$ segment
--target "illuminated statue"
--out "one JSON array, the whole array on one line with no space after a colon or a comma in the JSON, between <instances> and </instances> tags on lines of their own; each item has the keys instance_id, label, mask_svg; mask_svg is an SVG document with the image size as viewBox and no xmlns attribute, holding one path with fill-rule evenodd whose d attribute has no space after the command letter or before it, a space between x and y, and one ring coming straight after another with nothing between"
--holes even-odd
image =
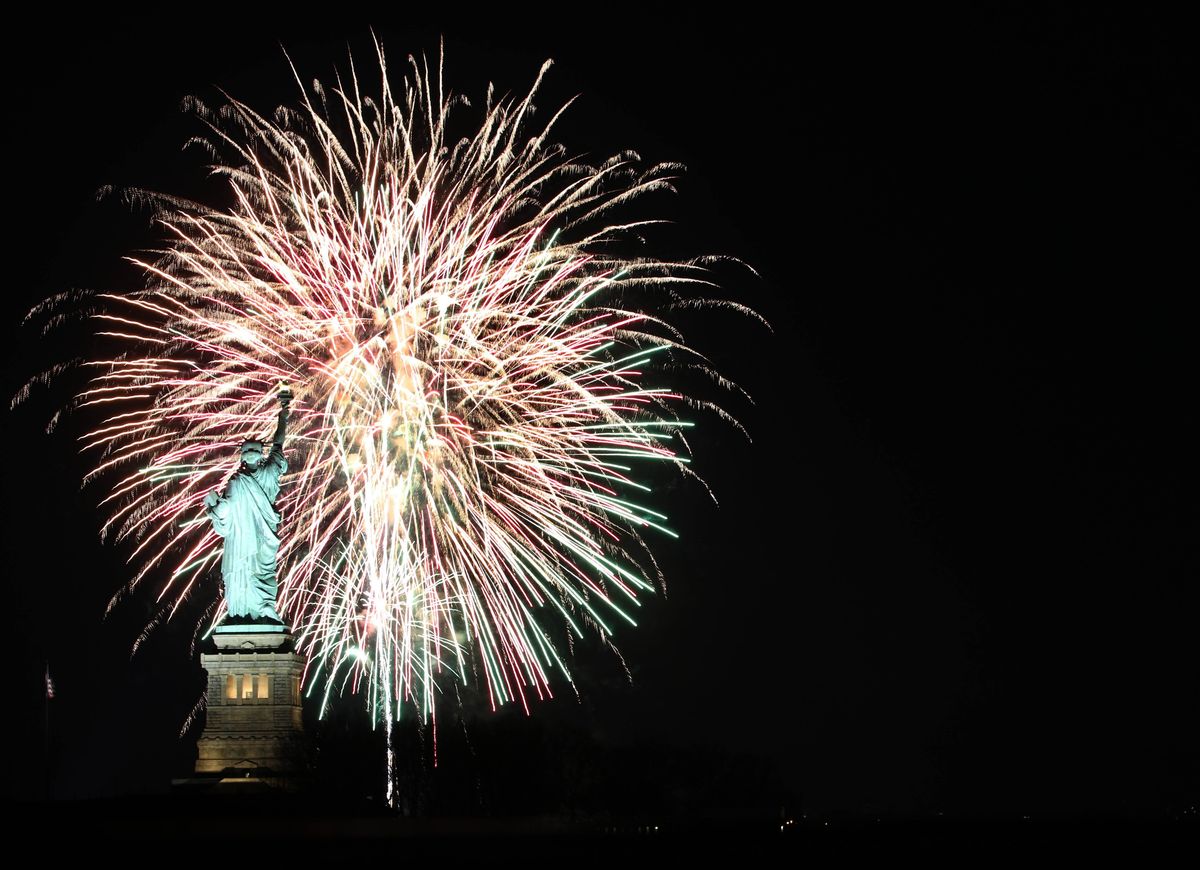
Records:
<instances>
[{"instance_id":1,"label":"illuminated statue","mask_svg":"<svg viewBox=\"0 0 1200 870\"><path fill-rule=\"evenodd\" d=\"M261 441L249 440L240 445L241 467L228 483L224 493L210 492L205 499L206 512L217 534L225 539L221 569L229 619L261 619L283 622L276 609L276 558L279 547L278 529L281 517L273 505L280 489L280 477L287 469L283 446L292 394L285 384L279 392L280 410L270 453L264 458L264 446Z\"/></svg>"}]
</instances>

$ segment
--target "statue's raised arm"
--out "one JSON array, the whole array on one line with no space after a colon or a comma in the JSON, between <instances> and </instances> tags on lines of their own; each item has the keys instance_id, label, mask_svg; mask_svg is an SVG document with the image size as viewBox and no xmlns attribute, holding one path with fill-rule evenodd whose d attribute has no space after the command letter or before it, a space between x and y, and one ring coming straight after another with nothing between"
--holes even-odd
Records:
<instances>
[{"instance_id":1,"label":"statue's raised arm","mask_svg":"<svg viewBox=\"0 0 1200 870\"><path fill-rule=\"evenodd\" d=\"M283 453L283 449L286 433L286 429L290 416L290 404L293 394L285 381L280 387L278 395L280 407L276 429L273 436L270 458L278 468L281 474L287 471L287 465Z\"/></svg>"}]
</instances>

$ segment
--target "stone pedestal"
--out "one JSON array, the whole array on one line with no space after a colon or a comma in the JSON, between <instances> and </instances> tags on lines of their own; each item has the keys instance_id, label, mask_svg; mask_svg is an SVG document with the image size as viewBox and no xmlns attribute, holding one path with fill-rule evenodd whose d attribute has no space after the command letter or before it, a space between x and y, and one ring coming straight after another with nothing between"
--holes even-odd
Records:
<instances>
[{"instance_id":1,"label":"stone pedestal","mask_svg":"<svg viewBox=\"0 0 1200 870\"><path fill-rule=\"evenodd\" d=\"M197 773L216 773L233 769L242 775L277 775L299 772L304 767L305 745L302 722L301 687L304 658L295 652L293 638L284 626L252 626L219 625L212 636L216 652L203 652L200 659L208 677L206 726L198 744Z\"/></svg>"}]
</instances>

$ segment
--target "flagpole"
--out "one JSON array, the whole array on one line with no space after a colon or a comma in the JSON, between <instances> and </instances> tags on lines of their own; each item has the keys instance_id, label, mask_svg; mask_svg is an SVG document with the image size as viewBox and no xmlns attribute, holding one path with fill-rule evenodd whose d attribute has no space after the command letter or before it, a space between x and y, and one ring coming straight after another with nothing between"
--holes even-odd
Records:
<instances>
[{"instance_id":1,"label":"flagpole","mask_svg":"<svg viewBox=\"0 0 1200 870\"><path fill-rule=\"evenodd\" d=\"M45 665L45 683L43 687L44 703L44 796L47 803L50 798L50 766L49 715L49 702L51 698L51 685L47 658Z\"/></svg>"}]
</instances>

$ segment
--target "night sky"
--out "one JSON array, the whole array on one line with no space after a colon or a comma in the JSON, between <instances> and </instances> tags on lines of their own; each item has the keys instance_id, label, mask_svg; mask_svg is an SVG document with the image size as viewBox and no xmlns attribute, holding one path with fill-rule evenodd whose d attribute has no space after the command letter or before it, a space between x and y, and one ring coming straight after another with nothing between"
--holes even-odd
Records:
<instances>
[{"instance_id":1,"label":"night sky","mask_svg":"<svg viewBox=\"0 0 1200 870\"><path fill-rule=\"evenodd\" d=\"M1175 817L1198 800L1196 741L1195 337L1188 299L1196 293L1197 102L1190 31L1173 20L1006 12L957 17L808 16L799 22L602 19L586 25L461 20L258 23L141 19L42 23L19 67L7 60L9 275L4 284L5 396L50 364L87 352L86 330L71 326L45 337L19 323L32 304L61 289L137 287L138 273L120 259L156 241L147 216L95 191L107 184L198 195L206 189L201 154L180 147L203 126L179 107L189 93L217 104L217 88L264 110L297 96L281 43L305 78L328 81L349 47L369 69L373 24L398 77L408 52L436 54L443 33L449 86L480 101L487 83L523 95L545 57L556 60L538 104L546 112L579 93L557 136L573 151L605 156L623 148L689 167L676 196L653 196L637 207L675 222L650 239L666 255L730 254L757 270L720 269L724 293L763 314L773 330L730 312L695 313L682 322L688 340L755 400L709 392L747 426L752 442L712 415L696 418L695 465L720 501L681 481L659 497L682 538L655 542L669 585L617 639L625 663L597 644L578 644L579 699L566 687L526 717L467 710L476 756L451 737L439 751L470 780L484 744L515 753L571 736L607 758L636 759L664 792L726 788L731 806L757 787L815 817L1076 815ZM58 694L51 707L52 790L60 798L160 791L189 758L178 732L202 685L185 614L128 655L154 604L135 596L103 618L107 600L128 576L127 549L98 541L100 487L79 488L89 462L74 445L88 417L68 417L51 436L42 428L78 381L69 376L4 417L8 677L6 727L30 749L13 757L7 797L38 797L42 775L42 670L48 658Z\"/></svg>"}]
</instances>

